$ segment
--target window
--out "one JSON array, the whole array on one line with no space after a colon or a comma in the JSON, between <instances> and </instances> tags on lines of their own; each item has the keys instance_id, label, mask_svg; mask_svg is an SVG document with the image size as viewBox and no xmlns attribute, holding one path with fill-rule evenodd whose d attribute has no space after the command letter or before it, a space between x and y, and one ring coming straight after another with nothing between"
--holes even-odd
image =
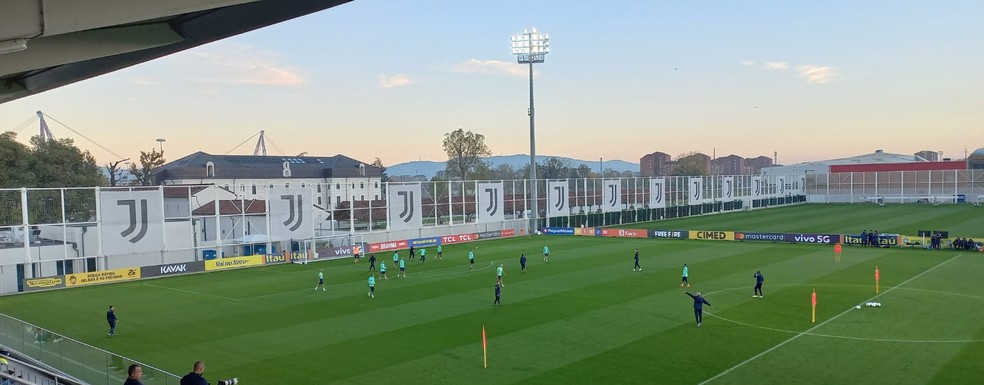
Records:
<instances>
[{"instance_id":1,"label":"window","mask_svg":"<svg viewBox=\"0 0 984 385\"><path fill-rule=\"evenodd\" d=\"M336 201L337 203L341 203L341 198L340 196L336 196Z\"/></svg>"},{"instance_id":2,"label":"window","mask_svg":"<svg viewBox=\"0 0 984 385\"><path fill-rule=\"evenodd\" d=\"M379 188L379 182L375 182L374 186L375 188Z\"/></svg>"},{"instance_id":3,"label":"window","mask_svg":"<svg viewBox=\"0 0 984 385\"><path fill-rule=\"evenodd\" d=\"M206 167L206 177L209 178L214 178L215 176L215 170L214 163L210 161L211 162L207 162Z\"/></svg>"},{"instance_id":4,"label":"window","mask_svg":"<svg viewBox=\"0 0 984 385\"><path fill-rule=\"evenodd\" d=\"M288 182L285 183L285 188L289 188L290 187L290 183Z\"/></svg>"},{"instance_id":5,"label":"window","mask_svg":"<svg viewBox=\"0 0 984 385\"><path fill-rule=\"evenodd\" d=\"M327 198L327 204L330 205L331 205L331 199L329 195Z\"/></svg>"},{"instance_id":6,"label":"window","mask_svg":"<svg viewBox=\"0 0 984 385\"><path fill-rule=\"evenodd\" d=\"M307 187L306 186L306 184L305 183L301 183L301 188Z\"/></svg>"},{"instance_id":7,"label":"window","mask_svg":"<svg viewBox=\"0 0 984 385\"><path fill-rule=\"evenodd\" d=\"M318 195L317 204L320 206L322 203L322 198L323 197L319 196Z\"/></svg>"},{"instance_id":8,"label":"window","mask_svg":"<svg viewBox=\"0 0 984 385\"><path fill-rule=\"evenodd\" d=\"M364 183L362 182L360 182L360 189L364 189L365 187L364 188Z\"/></svg>"},{"instance_id":9,"label":"window","mask_svg":"<svg viewBox=\"0 0 984 385\"><path fill-rule=\"evenodd\" d=\"M322 189L321 184L318 184L317 187L317 192L320 193L322 192Z\"/></svg>"},{"instance_id":10,"label":"window","mask_svg":"<svg viewBox=\"0 0 984 385\"><path fill-rule=\"evenodd\" d=\"M355 187L355 185L354 181L351 185L351 186L354 190Z\"/></svg>"},{"instance_id":11,"label":"window","mask_svg":"<svg viewBox=\"0 0 984 385\"><path fill-rule=\"evenodd\" d=\"M255 184L251 186L251 190L253 195L256 195L257 193L256 186Z\"/></svg>"},{"instance_id":12,"label":"window","mask_svg":"<svg viewBox=\"0 0 984 385\"><path fill-rule=\"evenodd\" d=\"M374 200L379 200L379 195L377 194L378 195L374 195Z\"/></svg>"},{"instance_id":13,"label":"window","mask_svg":"<svg viewBox=\"0 0 984 385\"><path fill-rule=\"evenodd\" d=\"M282 165L283 169L282 172L282 176L286 178L291 177L290 162L283 162Z\"/></svg>"},{"instance_id":14,"label":"window","mask_svg":"<svg viewBox=\"0 0 984 385\"><path fill-rule=\"evenodd\" d=\"M365 176L366 174L366 165L361 163L360 162L359 169L359 175L361 176Z\"/></svg>"},{"instance_id":15,"label":"window","mask_svg":"<svg viewBox=\"0 0 984 385\"><path fill-rule=\"evenodd\" d=\"M360 200L363 201L365 200L365 196L364 195L360 195Z\"/></svg>"},{"instance_id":16,"label":"window","mask_svg":"<svg viewBox=\"0 0 984 385\"><path fill-rule=\"evenodd\" d=\"M336 183L336 189L340 189L340 184L338 183Z\"/></svg>"},{"instance_id":17,"label":"window","mask_svg":"<svg viewBox=\"0 0 984 385\"><path fill-rule=\"evenodd\" d=\"M240 185L240 190L241 192L245 192L245 185L243 184Z\"/></svg>"}]
</instances>

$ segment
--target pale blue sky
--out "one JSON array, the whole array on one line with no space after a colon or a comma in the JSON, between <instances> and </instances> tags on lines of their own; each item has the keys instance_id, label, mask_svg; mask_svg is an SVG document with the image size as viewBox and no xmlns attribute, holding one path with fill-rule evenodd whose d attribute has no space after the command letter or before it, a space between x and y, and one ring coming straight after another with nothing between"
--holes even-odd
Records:
<instances>
[{"instance_id":1,"label":"pale blue sky","mask_svg":"<svg viewBox=\"0 0 984 385\"><path fill-rule=\"evenodd\" d=\"M660 151L675 155L691 151L750 157L777 153L782 164L859 155L879 149L903 155L930 149L958 159L984 143L984 1L703 1L358 1L36 95L0 105L0 131L12 130L41 110L122 156L135 158L162 137L169 161L197 151L223 155L261 129L267 132L269 152L274 155L347 155L370 163L377 156L387 165L413 160L446 160L441 145L443 134L459 127L483 134L495 154L529 153L527 68L514 63L508 38L532 26L551 35L551 53L536 68L537 154L587 159L620 159L637 163L645 153ZM78 137L75 141L103 163L119 158ZM76 137L75 133L50 122L55 137ZM33 124L20 132L23 141L38 131ZM252 153L254 140L231 153Z\"/></svg>"}]
</instances>

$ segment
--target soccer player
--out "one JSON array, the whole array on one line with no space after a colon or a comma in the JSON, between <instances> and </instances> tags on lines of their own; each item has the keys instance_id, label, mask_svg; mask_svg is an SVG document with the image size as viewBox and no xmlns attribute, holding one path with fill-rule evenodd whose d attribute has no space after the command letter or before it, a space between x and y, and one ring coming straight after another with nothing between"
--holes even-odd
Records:
<instances>
[{"instance_id":1,"label":"soccer player","mask_svg":"<svg viewBox=\"0 0 984 385\"><path fill-rule=\"evenodd\" d=\"M420 251L420 258L419 262L424 263L426 258L426 248L422 248Z\"/></svg>"},{"instance_id":2,"label":"soccer player","mask_svg":"<svg viewBox=\"0 0 984 385\"><path fill-rule=\"evenodd\" d=\"M497 306L501 305L500 300L501 292L501 288L500 283L496 283L495 286L495 300L493 304L493 306Z\"/></svg>"},{"instance_id":3,"label":"soccer player","mask_svg":"<svg viewBox=\"0 0 984 385\"><path fill-rule=\"evenodd\" d=\"M368 283L369 289L368 296L369 296L374 299L374 292L375 280L374 276L370 272L368 279Z\"/></svg>"},{"instance_id":4,"label":"soccer player","mask_svg":"<svg viewBox=\"0 0 984 385\"><path fill-rule=\"evenodd\" d=\"M635 249L634 259L635 263L633 271L641 271L642 269L640 264L639 263L639 253L638 249Z\"/></svg>"},{"instance_id":5,"label":"soccer player","mask_svg":"<svg viewBox=\"0 0 984 385\"><path fill-rule=\"evenodd\" d=\"M443 260L442 250L442 246L441 245L437 245L437 251L436 258L439 260Z\"/></svg>"},{"instance_id":6,"label":"soccer player","mask_svg":"<svg viewBox=\"0 0 984 385\"><path fill-rule=\"evenodd\" d=\"M369 271L374 271L376 270L376 266L375 265L376 259L374 254L371 254L369 261L370 265L369 267Z\"/></svg>"},{"instance_id":7,"label":"soccer player","mask_svg":"<svg viewBox=\"0 0 984 385\"><path fill-rule=\"evenodd\" d=\"M386 267L385 262L382 262L381 260L379 270L381 277L381 279L386 280L388 280L386 273Z\"/></svg>"},{"instance_id":8,"label":"soccer player","mask_svg":"<svg viewBox=\"0 0 984 385\"><path fill-rule=\"evenodd\" d=\"M475 260L474 250L469 250L468 254L469 262L469 269L470 269L474 266Z\"/></svg>"},{"instance_id":9,"label":"soccer player","mask_svg":"<svg viewBox=\"0 0 984 385\"><path fill-rule=\"evenodd\" d=\"M402 273L403 277L407 277L406 276L405 259L401 258L399 261L399 271L397 276L399 277Z\"/></svg>"},{"instance_id":10,"label":"soccer player","mask_svg":"<svg viewBox=\"0 0 984 385\"><path fill-rule=\"evenodd\" d=\"M415 258L416 254L415 253L414 246L412 243L409 248L409 258L412 262Z\"/></svg>"},{"instance_id":11,"label":"soccer player","mask_svg":"<svg viewBox=\"0 0 984 385\"><path fill-rule=\"evenodd\" d=\"M503 265L501 262L500 265L497 269L497 284L502 286L503 287L504 287L504 283L502 282L503 270Z\"/></svg>"},{"instance_id":12,"label":"soccer player","mask_svg":"<svg viewBox=\"0 0 984 385\"><path fill-rule=\"evenodd\" d=\"M686 263L685 263L683 268L682 279L680 287L684 287L684 283L689 289L690 285L688 279L688 267Z\"/></svg>"},{"instance_id":13,"label":"soccer player","mask_svg":"<svg viewBox=\"0 0 984 385\"><path fill-rule=\"evenodd\" d=\"M327 291L326 290L324 283L324 277L323 270L320 270L318 274L318 279L319 281L314 290L316 291L320 287L323 291Z\"/></svg>"},{"instance_id":14,"label":"soccer player","mask_svg":"<svg viewBox=\"0 0 984 385\"><path fill-rule=\"evenodd\" d=\"M398 252L394 252L393 259L393 266L394 268L398 266L399 258Z\"/></svg>"},{"instance_id":15,"label":"soccer player","mask_svg":"<svg viewBox=\"0 0 984 385\"><path fill-rule=\"evenodd\" d=\"M543 249L544 261L545 262L549 262L549 249L547 245L544 245Z\"/></svg>"},{"instance_id":16,"label":"soccer player","mask_svg":"<svg viewBox=\"0 0 984 385\"><path fill-rule=\"evenodd\" d=\"M762 275L760 271L756 271L756 272L753 276L756 280L756 284L754 290L753 298L764 298L762 291L762 285L764 280L764 276Z\"/></svg>"},{"instance_id":17,"label":"soccer player","mask_svg":"<svg viewBox=\"0 0 984 385\"><path fill-rule=\"evenodd\" d=\"M356 263L359 261L360 257L361 248L358 246L353 246L353 251L354 263Z\"/></svg>"},{"instance_id":18,"label":"soccer player","mask_svg":"<svg viewBox=\"0 0 984 385\"><path fill-rule=\"evenodd\" d=\"M711 307L711 304L704 299L699 291L695 295L688 292L684 292L694 300L694 304L693 304L696 322L699 329L701 327L702 319L702 306L705 304Z\"/></svg>"},{"instance_id":19,"label":"soccer player","mask_svg":"<svg viewBox=\"0 0 984 385\"><path fill-rule=\"evenodd\" d=\"M115 328L118 321L118 318L115 313L115 309L114 305L110 305L106 315L108 323L110 328L108 334L111 337L115 335Z\"/></svg>"},{"instance_id":20,"label":"soccer player","mask_svg":"<svg viewBox=\"0 0 984 385\"><path fill-rule=\"evenodd\" d=\"M525 256L525 254L521 254L520 262L521 266L521 272L524 273L525 273L526 269L526 265L527 259Z\"/></svg>"}]
</instances>

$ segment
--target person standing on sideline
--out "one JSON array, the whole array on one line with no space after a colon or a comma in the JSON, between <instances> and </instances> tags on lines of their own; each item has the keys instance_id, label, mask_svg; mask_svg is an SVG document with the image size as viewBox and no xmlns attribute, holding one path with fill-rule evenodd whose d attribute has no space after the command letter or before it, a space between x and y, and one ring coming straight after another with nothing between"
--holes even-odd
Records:
<instances>
[{"instance_id":1,"label":"person standing on sideline","mask_svg":"<svg viewBox=\"0 0 984 385\"><path fill-rule=\"evenodd\" d=\"M369 261L370 265L369 267L369 271L376 271L376 267L375 265L376 259L374 254L371 254Z\"/></svg>"},{"instance_id":2,"label":"person standing on sideline","mask_svg":"<svg viewBox=\"0 0 984 385\"><path fill-rule=\"evenodd\" d=\"M203 361L196 361L193 366L193 371L189 373L180 379L180 385L209 385L208 381L202 376L205 369L205 365Z\"/></svg>"},{"instance_id":3,"label":"person standing on sideline","mask_svg":"<svg viewBox=\"0 0 984 385\"><path fill-rule=\"evenodd\" d=\"M110 328L108 334L111 337L115 335L115 328L118 321L115 311L114 305L110 305L106 315L108 323Z\"/></svg>"},{"instance_id":4,"label":"person standing on sideline","mask_svg":"<svg viewBox=\"0 0 984 385\"><path fill-rule=\"evenodd\" d=\"M469 269L473 268L475 261L475 257L474 252L473 250L469 250L468 254L469 264Z\"/></svg>"},{"instance_id":5,"label":"person standing on sideline","mask_svg":"<svg viewBox=\"0 0 984 385\"><path fill-rule=\"evenodd\" d=\"M420 257L419 261L420 263L424 263L425 262L426 254L426 248L422 248L420 251Z\"/></svg>"},{"instance_id":6,"label":"person standing on sideline","mask_svg":"<svg viewBox=\"0 0 984 385\"><path fill-rule=\"evenodd\" d=\"M324 283L324 277L323 270L320 270L318 274L318 279L319 281L314 290L317 291L318 288L322 288L323 291L327 291L326 290Z\"/></svg>"},{"instance_id":7,"label":"person standing on sideline","mask_svg":"<svg viewBox=\"0 0 984 385\"><path fill-rule=\"evenodd\" d=\"M442 250L442 246L441 245L437 245L437 249L436 258L438 260L443 260Z\"/></svg>"},{"instance_id":8,"label":"person standing on sideline","mask_svg":"<svg viewBox=\"0 0 984 385\"><path fill-rule=\"evenodd\" d=\"M404 260L402 257L399 261L399 269L397 277L400 277L401 273L405 278L406 276L405 258Z\"/></svg>"},{"instance_id":9,"label":"person standing on sideline","mask_svg":"<svg viewBox=\"0 0 984 385\"><path fill-rule=\"evenodd\" d=\"M638 249L635 249L634 257L634 261L635 263L633 271L642 271L641 264L640 266L639 259L639 253Z\"/></svg>"},{"instance_id":10,"label":"person standing on sideline","mask_svg":"<svg viewBox=\"0 0 984 385\"><path fill-rule=\"evenodd\" d=\"M753 276L756 280L756 285L755 283L753 298L764 298L762 290L762 285L764 280L764 276L762 275L760 271L756 271L756 272Z\"/></svg>"},{"instance_id":11,"label":"person standing on sideline","mask_svg":"<svg viewBox=\"0 0 984 385\"><path fill-rule=\"evenodd\" d=\"M696 322L699 329L701 327L702 319L702 308L704 304L711 306L711 304L704 299L699 291L695 295L688 292L684 292L694 300L694 304L693 304Z\"/></svg>"},{"instance_id":12,"label":"person standing on sideline","mask_svg":"<svg viewBox=\"0 0 984 385\"><path fill-rule=\"evenodd\" d=\"M381 279L386 280L388 280L386 273L386 267L385 262L382 262L381 260L380 265L379 272L381 276Z\"/></svg>"},{"instance_id":13,"label":"person standing on sideline","mask_svg":"<svg viewBox=\"0 0 984 385\"><path fill-rule=\"evenodd\" d=\"M142 377L142 366L135 364L131 364L128 368L128 376L126 380L122 385L143 385L141 381Z\"/></svg>"},{"instance_id":14,"label":"person standing on sideline","mask_svg":"<svg viewBox=\"0 0 984 385\"><path fill-rule=\"evenodd\" d=\"M369 289L368 296L374 299L374 292L375 280L374 276L370 272L368 279L368 285Z\"/></svg>"},{"instance_id":15,"label":"person standing on sideline","mask_svg":"<svg viewBox=\"0 0 984 385\"><path fill-rule=\"evenodd\" d=\"M549 262L549 247L546 245L545 244L543 248L544 262Z\"/></svg>"},{"instance_id":16,"label":"person standing on sideline","mask_svg":"<svg viewBox=\"0 0 984 385\"><path fill-rule=\"evenodd\" d=\"M501 305L500 301L501 291L501 287L500 283L497 282L495 285L495 300L493 304L493 306L499 306Z\"/></svg>"},{"instance_id":17,"label":"person standing on sideline","mask_svg":"<svg viewBox=\"0 0 984 385\"><path fill-rule=\"evenodd\" d=\"M680 287L684 287L684 283L689 289L690 285L688 279L688 267L686 263L683 265L682 279Z\"/></svg>"},{"instance_id":18,"label":"person standing on sideline","mask_svg":"<svg viewBox=\"0 0 984 385\"><path fill-rule=\"evenodd\" d=\"M527 257L526 259L525 254L521 254L520 262L521 266L521 272L524 273L525 273L526 269Z\"/></svg>"}]
</instances>

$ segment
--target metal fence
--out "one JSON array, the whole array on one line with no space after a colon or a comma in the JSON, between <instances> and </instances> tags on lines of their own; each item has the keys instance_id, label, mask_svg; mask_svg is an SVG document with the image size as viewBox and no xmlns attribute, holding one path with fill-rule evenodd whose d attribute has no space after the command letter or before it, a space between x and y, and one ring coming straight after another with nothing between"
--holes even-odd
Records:
<instances>
[{"instance_id":1,"label":"metal fence","mask_svg":"<svg viewBox=\"0 0 984 385\"><path fill-rule=\"evenodd\" d=\"M130 364L140 364L143 369L143 383L149 385L178 385L181 377L154 367L89 345L6 315L0 314L0 344L85 382L92 385L116 385L124 382L127 377L127 369Z\"/></svg>"},{"instance_id":2,"label":"metal fence","mask_svg":"<svg viewBox=\"0 0 984 385\"><path fill-rule=\"evenodd\" d=\"M984 200L984 169L960 170L893 171L889 172L860 172L825 174L806 174L806 192L810 202L837 203L877 202L885 204L894 203L964 203L981 204Z\"/></svg>"}]
</instances>

